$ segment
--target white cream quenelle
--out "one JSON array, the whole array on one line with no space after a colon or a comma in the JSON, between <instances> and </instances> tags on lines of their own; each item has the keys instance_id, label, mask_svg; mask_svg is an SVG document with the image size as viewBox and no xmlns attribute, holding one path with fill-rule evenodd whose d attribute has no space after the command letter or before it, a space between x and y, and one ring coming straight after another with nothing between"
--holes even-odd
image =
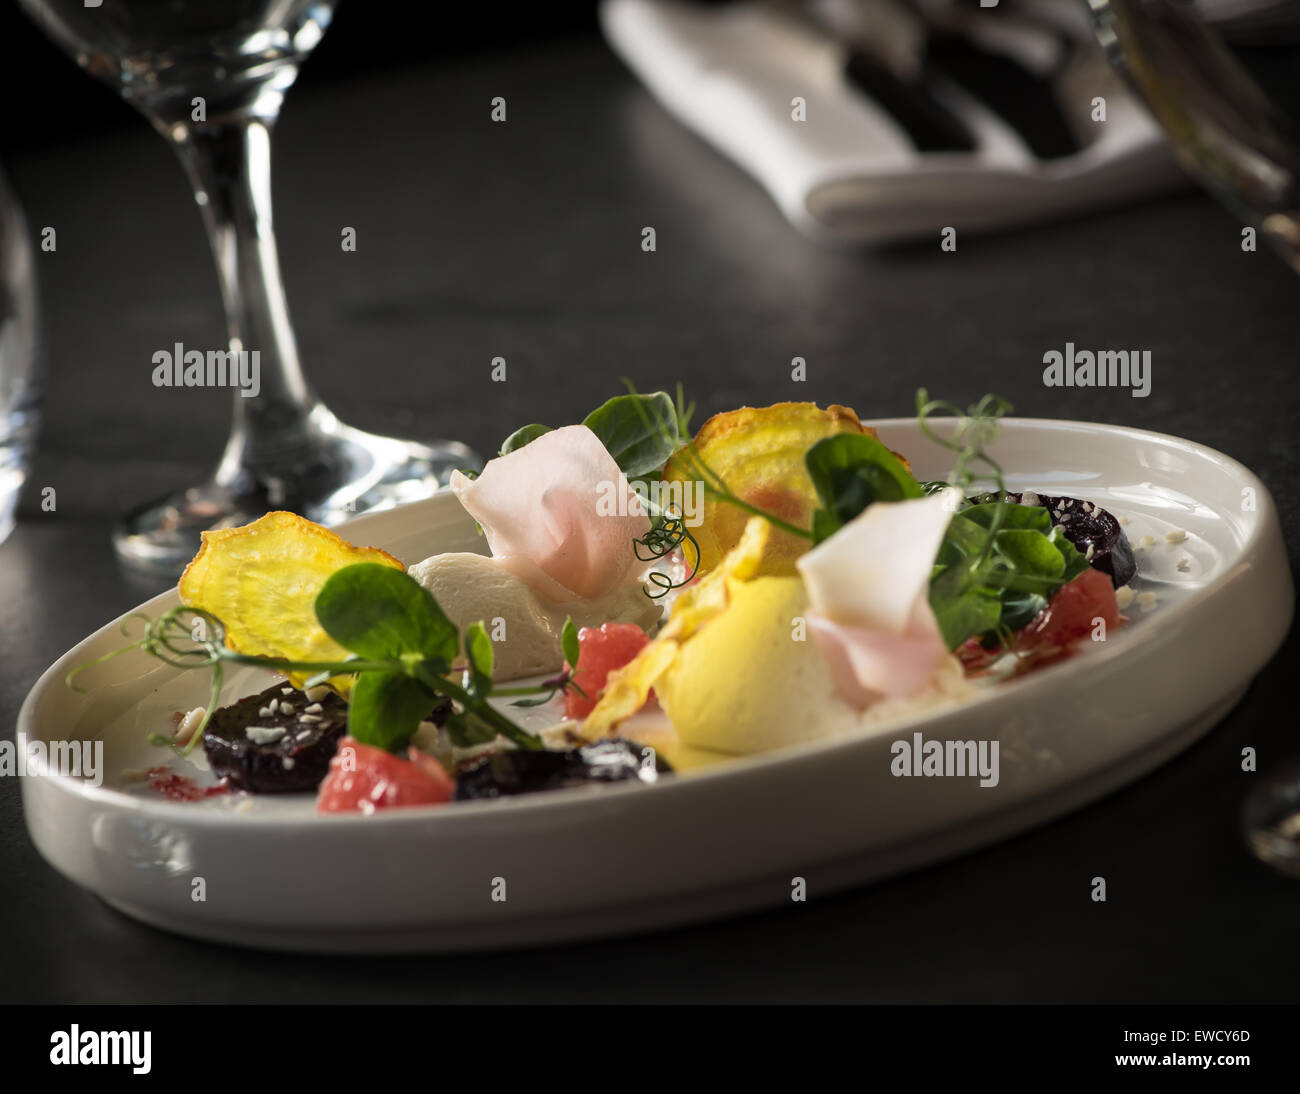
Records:
<instances>
[{"instance_id":1,"label":"white cream quenelle","mask_svg":"<svg viewBox=\"0 0 1300 1094\"><path fill-rule=\"evenodd\" d=\"M651 524L625 477L596 435L585 426L569 426L543 434L525 447L490 461L476 479L453 472L450 485L467 511L482 526L492 557L462 552L435 555L409 568L409 573L433 595L459 629L480 620L494 640L496 678L510 679L558 670L563 662L560 635L567 616L579 627L629 621L648 629L659 619L662 606L644 593L646 563L637 559L633 541L644 536Z\"/></svg>"}]
</instances>

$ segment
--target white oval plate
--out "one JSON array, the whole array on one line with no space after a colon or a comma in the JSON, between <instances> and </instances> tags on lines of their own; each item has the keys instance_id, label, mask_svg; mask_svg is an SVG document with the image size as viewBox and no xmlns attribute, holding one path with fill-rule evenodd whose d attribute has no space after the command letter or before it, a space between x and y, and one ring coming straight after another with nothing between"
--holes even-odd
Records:
<instances>
[{"instance_id":1,"label":"white oval plate","mask_svg":"<svg viewBox=\"0 0 1300 1094\"><path fill-rule=\"evenodd\" d=\"M992 689L966 706L850 739L796 747L645 785L588 788L366 816L316 816L310 798L223 796L192 804L171 803L125 779L121 773L161 762L144 738L171 714L206 702L206 674L178 672L141 656L125 655L87 673L88 695L64 687L68 670L123 643L117 623L106 626L63 656L38 681L22 707L17 728L27 741L104 741L104 785L52 774L22 779L25 815L33 840L52 866L133 917L183 934L257 947L320 951L416 951L531 944L657 927L790 901L794 877L804 878L811 896L929 863L1027 828L1084 804L1153 768L1206 732L1231 706L1284 639L1293 613L1292 584L1273 501L1255 475L1224 455L1182 439L1107 425L1024 419L1007 421L994 449L1012 487L1091 498L1127 520L1131 540L1152 534L1157 545L1139 552L1139 588L1156 593L1157 605L1071 660ZM451 495L352 521L342 532L355 542L382 546L410 564L440 550L483 549L472 522ZM894 777L891 744L918 731L928 740L998 740L1001 781L989 788L972 778ZM944 475L947 453L920 436L912 419L873 422L885 443L909 456L922 479ZM266 678L248 672L228 680L225 702L264 686ZM153 616L178 602L173 590L141 606ZM1187 540L1171 545L1163 534L1185 529Z\"/></svg>"}]
</instances>

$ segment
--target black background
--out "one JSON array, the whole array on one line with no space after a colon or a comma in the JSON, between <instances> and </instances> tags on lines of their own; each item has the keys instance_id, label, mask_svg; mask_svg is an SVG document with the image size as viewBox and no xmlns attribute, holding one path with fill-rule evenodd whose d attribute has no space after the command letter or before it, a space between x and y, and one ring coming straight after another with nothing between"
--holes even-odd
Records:
<instances>
[{"instance_id":1,"label":"black background","mask_svg":"<svg viewBox=\"0 0 1300 1094\"><path fill-rule=\"evenodd\" d=\"M391 5L347 4L287 103L276 137L276 216L284 273L305 364L323 398L358 426L416 436L456 435L486 453L522 421L574 421L630 377L643 389L686 380L703 413L792 397L851 404L865 417L909 414L918 384L963 403L999 389L1027 416L1119 422L1176 434L1219 448L1255 469L1277 497L1295 568L1300 537L1295 377L1298 280L1271 253L1242 253L1239 221L1197 192L984 239L960 233L955 255L928 244L877 253L821 249L796 235L753 182L666 116L589 29L590 11L542 5L530 16L461 9L462 40L436 15L423 38L409 24L391 64L382 27ZM1200 743L1140 782L1062 820L948 864L800 907L660 934L519 953L415 959L307 958L246 952L170 937L123 918L49 869L26 838L17 779L0 780L0 997L26 1002L619 1001L1290 1001L1300 970L1300 888L1251 859L1236 827L1243 794L1300 747L1294 730L1294 636L1233 713ZM226 401L210 392L152 388L149 355L161 344L219 345L223 326L206 243L181 173L162 140L4 9L5 54L31 57L38 83L5 65L3 157L33 226L57 225L59 252L38 258L50 371L45 426L17 532L0 549L0 719L8 726L39 672L83 636L136 604L150 590L116 568L108 543L112 520L128 506L202 475L214 462L229 424ZM1155 367L1153 394L1042 387L1042 353L1065 345L1150 348ZM511 102L507 127L488 123L488 102L499 93ZM510 361L510 383L491 385L488 362L499 353ZM42 485L58 487L58 511L44 514L35 501ZM358 227L359 251L340 255L341 224ZM1240 772L1240 750L1259 749L1261 775ZM791 356L808 359L808 384L789 382ZM1090 878L1108 877L1108 903L1089 900ZM639 231L655 224L660 250L642 254Z\"/></svg>"}]
</instances>

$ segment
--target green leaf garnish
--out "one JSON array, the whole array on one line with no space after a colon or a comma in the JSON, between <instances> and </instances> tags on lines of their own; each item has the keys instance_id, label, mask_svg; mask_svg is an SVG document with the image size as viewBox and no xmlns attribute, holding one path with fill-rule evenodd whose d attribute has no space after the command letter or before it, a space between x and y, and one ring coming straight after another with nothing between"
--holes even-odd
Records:
<instances>
[{"instance_id":1,"label":"green leaf garnish","mask_svg":"<svg viewBox=\"0 0 1300 1094\"><path fill-rule=\"evenodd\" d=\"M458 712L453 714L444 722L444 726L452 743L458 748L466 749L490 743L497 738L498 731L488 723L468 712Z\"/></svg>"},{"instance_id":2,"label":"green leaf garnish","mask_svg":"<svg viewBox=\"0 0 1300 1094\"><path fill-rule=\"evenodd\" d=\"M923 388L917 395L918 425L926 436L954 452L957 460L947 482L928 481L920 486L927 495L952 484L970 494L976 480L975 467L982 466L996 487L959 507L948 526L931 576L930 603L950 650L972 638L1008 640L1011 633L1024 627L1045 607L1053 593L1088 568L1087 560L1053 524L1046 507L1022 505L1008 501L1000 465L985 450L996 436L1001 418L1012 411L1008 401L990 394L965 411L947 402L931 401ZM941 412L958 416L949 436L940 438L928 420Z\"/></svg>"},{"instance_id":3,"label":"green leaf garnish","mask_svg":"<svg viewBox=\"0 0 1300 1094\"><path fill-rule=\"evenodd\" d=\"M961 568L952 568L933 580L930 589L930 604L948 650L955 649L972 636L981 635L996 628L1002 614L1002 607L997 590L971 581Z\"/></svg>"},{"instance_id":4,"label":"green leaf garnish","mask_svg":"<svg viewBox=\"0 0 1300 1094\"><path fill-rule=\"evenodd\" d=\"M359 563L344 567L328 577L315 601L316 617L330 637L347 649L367 658L398 658L416 656L449 668L458 651L458 632L429 592L403 571L373 563Z\"/></svg>"},{"instance_id":5,"label":"green leaf garnish","mask_svg":"<svg viewBox=\"0 0 1300 1094\"><path fill-rule=\"evenodd\" d=\"M893 502L923 496L922 488L898 458L881 442L871 435L858 433L839 433L816 442L806 453L805 463L822 507L813 514L813 538L818 544L857 516L875 501Z\"/></svg>"},{"instance_id":6,"label":"green leaf garnish","mask_svg":"<svg viewBox=\"0 0 1300 1094\"><path fill-rule=\"evenodd\" d=\"M359 674L349 699L348 712L348 733L359 742L396 752L405 750L421 721L428 717L436 697L418 680L397 672L370 671Z\"/></svg>"},{"instance_id":7,"label":"green leaf garnish","mask_svg":"<svg viewBox=\"0 0 1300 1094\"><path fill-rule=\"evenodd\" d=\"M632 478L659 471L682 443L678 430L678 417L673 399L664 391L649 394L629 393L612 397L586 417L583 422L598 437L625 475Z\"/></svg>"},{"instance_id":8,"label":"green leaf garnish","mask_svg":"<svg viewBox=\"0 0 1300 1094\"><path fill-rule=\"evenodd\" d=\"M1045 508L1025 506L998 500L967 505L960 509L960 515L963 519L974 522L987 530L993 528L995 521L1000 529L1030 529L1045 533L1051 529L1050 516Z\"/></svg>"},{"instance_id":9,"label":"green leaf garnish","mask_svg":"<svg viewBox=\"0 0 1300 1094\"><path fill-rule=\"evenodd\" d=\"M494 662L494 651L492 642L482 622L474 622L465 629L464 643L468 665L466 672L465 688L470 694L482 698L491 693Z\"/></svg>"},{"instance_id":10,"label":"green leaf garnish","mask_svg":"<svg viewBox=\"0 0 1300 1094\"><path fill-rule=\"evenodd\" d=\"M1021 592L1007 589L1002 591L1000 625L1013 632L1019 630L1030 622L1046 607L1047 598L1039 593Z\"/></svg>"},{"instance_id":11,"label":"green leaf garnish","mask_svg":"<svg viewBox=\"0 0 1300 1094\"><path fill-rule=\"evenodd\" d=\"M1057 579L1064 573L1065 562L1061 553L1049 539L1039 531L1026 528L1003 528L994 535L994 548L1000 558L1020 574Z\"/></svg>"},{"instance_id":12,"label":"green leaf garnish","mask_svg":"<svg viewBox=\"0 0 1300 1094\"><path fill-rule=\"evenodd\" d=\"M578 630L571 617L566 617L562 630L561 640L563 655L566 663L572 669L577 667L580 653L580 643Z\"/></svg>"},{"instance_id":13,"label":"green leaf garnish","mask_svg":"<svg viewBox=\"0 0 1300 1094\"><path fill-rule=\"evenodd\" d=\"M1062 582L1067 583L1091 567L1090 564L1082 552L1057 528L1053 528L1049 537L1050 541L1061 554L1064 560L1064 568L1062 576Z\"/></svg>"},{"instance_id":14,"label":"green leaf garnish","mask_svg":"<svg viewBox=\"0 0 1300 1094\"><path fill-rule=\"evenodd\" d=\"M523 447L544 434L552 431L552 427L537 423L524 426L509 435L501 445L499 454L503 456Z\"/></svg>"},{"instance_id":15,"label":"green leaf garnish","mask_svg":"<svg viewBox=\"0 0 1300 1094\"><path fill-rule=\"evenodd\" d=\"M657 473L683 442L682 428L689 420L691 408L684 406L680 392L677 402L667 393L662 391L646 394L632 392L611 398L588 414L582 423L594 433L627 477L633 479ZM522 448L551 430L550 426L534 423L517 429L501 445L500 454L505 455Z\"/></svg>"}]
</instances>

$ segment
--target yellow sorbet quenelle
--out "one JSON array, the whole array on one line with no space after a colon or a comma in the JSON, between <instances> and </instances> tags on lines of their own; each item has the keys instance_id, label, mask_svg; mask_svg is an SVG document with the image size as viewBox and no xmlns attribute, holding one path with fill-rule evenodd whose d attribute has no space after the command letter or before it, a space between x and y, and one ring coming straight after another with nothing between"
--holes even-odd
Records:
<instances>
[{"instance_id":1,"label":"yellow sorbet quenelle","mask_svg":"<svg viewBox=\"0 0 1300 1094\"><path fill-rule=\"evenodd\" d=\"M653 687L679 739L686 746L729 753L757 752L823 735L806 717L806 702L825 700L831 689L828 670L813 644L794 632L808 601L802 580L797 576L761 576L771 539L771 526L762 518L750 518L738 542L717 567L680 596L664 629L631 663L609 675L602 698L583 725L584 735L593 738L609 731L641 708Z\"/></svg>"}]
</instances>

